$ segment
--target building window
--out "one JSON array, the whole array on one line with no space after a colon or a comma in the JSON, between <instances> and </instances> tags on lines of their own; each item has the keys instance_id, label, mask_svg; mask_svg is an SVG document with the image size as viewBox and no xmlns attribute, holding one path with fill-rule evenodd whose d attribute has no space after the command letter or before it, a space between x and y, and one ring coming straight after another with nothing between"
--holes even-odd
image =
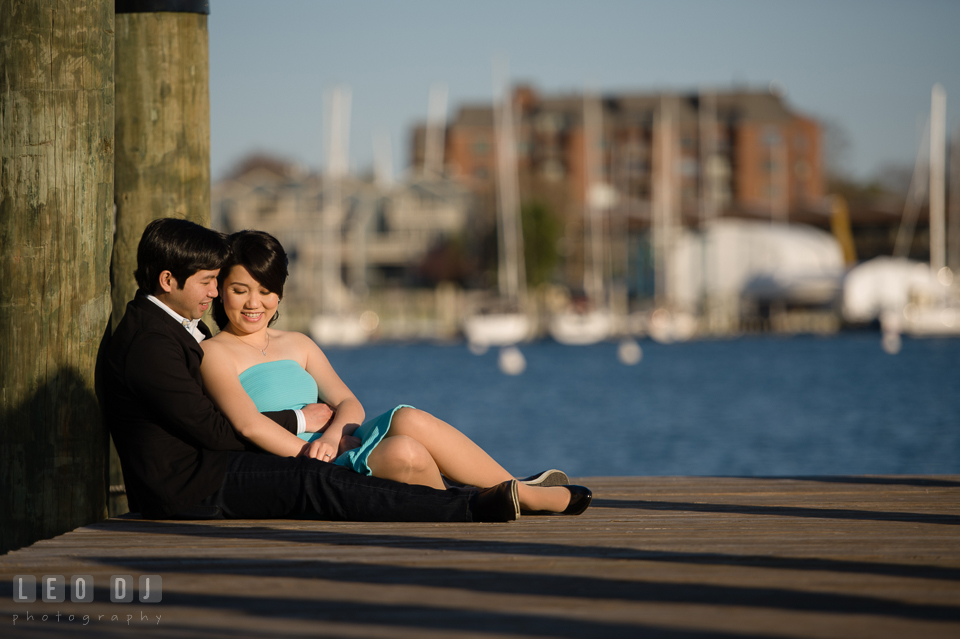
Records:
<instances>
[{"instance_id":1,"label":"building window","mask_svg":"<svg viewBox=\"0 0 960 639\"><path fill-rule=\"evenodd\" d=\"M559 161L555 159L549 159L543 163L541 171L542 176L549 181L559 181L563 179L565 175L564 165Z\"/></svg>"},{"instance_id":2,"label":"building window","mask_svg":"<svg viewBox=\"0 0 960 639\"><path fill-rule=\"evenodd\" d=\"M389 233L389 225L387 217L386 208L384 200L380 198L376 205L375 219L376 221L376 231L378 235L385 235Z\"/></svg>"},{"instance_id":3,"label":"building window","mask_svg":"<svg viewBox=\"0 0 960 639\"><path fill-rule=\"evenodd\" d=\"M487 168L483 167L478 167L473 170L473 175L476 179L480 180L484 180L488 179L489 175Z\"/></svg>"},{"instance_id":4,"label":"building window","mask_svg":"<svg viewBox=\"0 0 960 639\"><path fill-rule=\"evenodd\" d=\"M782 143L782 137L778 129L771 126L769 126L764 128L762 136L763 142L765 146L770 147L778 145Z\"/></svg>"},{"instance_id":5,"label":"building window","mask_svg":"<svg viewBox=\"0 0 960 639\"><path fill-rule=\"evenodd\" d=\"M535 128L539 133L547 135L553 135L561 129L563 124L559 116L549 113L543 113L538 115L535 121Z\"/></svg>"},{"instance_id":6,"label":"building window","mask_svg":"<svg viewBox=\"0 0 960 639\"><path fill-rule=\"evenodd\" d=\"M489 153L490 149L489 143L485 140L477 140L473 142L472 149L473 155L478 156L485 156Z\"/></svg>"}]
</instances>

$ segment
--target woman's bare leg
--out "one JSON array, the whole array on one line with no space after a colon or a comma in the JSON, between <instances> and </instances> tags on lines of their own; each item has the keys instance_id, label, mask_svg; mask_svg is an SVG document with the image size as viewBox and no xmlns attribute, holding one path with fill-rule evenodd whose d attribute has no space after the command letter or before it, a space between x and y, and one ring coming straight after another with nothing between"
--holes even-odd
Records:
<instances>
[{"instance_id":1,"label":"woman's bare leg","mask_svg":"<svg viewBox=\"0 0 960 639\"><path fill-rule=\"evenodd\" d=\"M426 412L410 408L402 408L395 413L386 437L377 448L395 437L410 438L420 443L429 453L440 473L458 482L483 488L496 485L513 477L480 447L457 429ZM517 494L524 509L562 511L569 505L570 492L561 487L533 487L520 483Z\"/></svg>"},{"instance_id":2,"label":"woman's bare leg","mask_svg":"<svg viewBox=\"0 0 960 639\"><path fill-rule=\"evenodd\" d=\"M380 478L389 479L408 484L423 485L438 489L445 489L441 474L435 462L426 448L419 442L409 437L399 435L382 440L370 454L367 461L373 475Z\"/></svg>"}]
</instances>

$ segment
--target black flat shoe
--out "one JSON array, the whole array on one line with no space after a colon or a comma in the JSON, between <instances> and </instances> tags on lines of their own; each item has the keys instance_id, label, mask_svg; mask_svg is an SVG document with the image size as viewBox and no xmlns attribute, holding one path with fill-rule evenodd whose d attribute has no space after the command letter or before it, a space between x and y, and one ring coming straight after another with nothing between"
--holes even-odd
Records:
<instances>
[{"instance_id":1,"label":"black flat shoe","mask_svg":"<svg viewBox=\"0 0 960 639\"><path fill-rule=\"evenodd\" d=\"M592 491L587 487L576 485L567 485L566 487L571 493L571 498L568 506L561 514L566 515L577 516L583 513L589 506L592 500Z\"/></svg>"},{"instance_id":2,"label":"black flat shoe","mask_svg":"<svg viewBox=\"0 0 960 639\"><path fill-rule=\"evenodd\" d=\"M476 522L501 522L517 520L521 515L520 505L518 495L518 480L512 479L495 486L478 491L470 500L471 519Z\"/></svg>"},{"instance_id":3,"label":"black flat shoe","mask_svg":"<svg viewBox=\"0 0 960 639\"><path fill-rule=\"evenodd\" d=\"M552 469L544 471L523 479L518 480L522 483L532 486L547 487L569 485L569 478L564 472L556 469Z\"/></svg>"},{"instance_id":4,"label":"black flat shoe","mask_svg":"<svg viewBox=\"0 0 960 639\"><path fill-rule=\"evenodd\" d=\"M570 500L566 509L561 512L548 511L546 510L533 511L522 509L521 514L526 515L538 516L547 515L564 515L577 516L583 513L589 506L592 500L592 491L587 487L576 485L563 485L571 494Z\"/></svg>"}]
</instances>

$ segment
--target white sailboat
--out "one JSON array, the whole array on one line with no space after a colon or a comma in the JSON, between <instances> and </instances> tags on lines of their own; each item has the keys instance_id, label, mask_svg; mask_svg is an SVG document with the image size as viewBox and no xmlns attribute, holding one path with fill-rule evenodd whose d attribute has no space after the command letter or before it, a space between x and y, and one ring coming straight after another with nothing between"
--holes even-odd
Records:
<instances>
[{"instance_id":1,"label":"white sailboat","mask_svg":"<svg viewBox=\"0 0 960 639\"><path fill-rule=\"evenodd\" d=\"M946 242L945 205L945 117L946 99L944 89L938 84L933 87L931 98L931 116L918 152L893 257L881 256L858 265L848 273L844 283L844 315L848 321L867 322L879 317L883 334L883 348L892 354L900 351L900 333L916 336L960 336L960 296L954 274L948 264L960 264L960 255L954 255L960 248L956 241ZM925 198L929 201L930 229L930 264L907 260L919 211ZM960 149L955 148L953 171L960 172ZM958 206L956 190L952 190L953 206ZM960 178L955 177L956 184L960 185ZM923 157L928 150L928 161Z\"/></svg>"},{"instance_id":2,"label":"white sailboat","mask_svg":"<svg viewBox=\"0 0 960 639\"><path fill-rule=\"evenodd\" d=\"M472 352L482 353L491 346L510 347L531 337L532 325L525 311L527 297L517 171L515 122L509 86L504 71L495 81L495 86L501 95L493 107L496 143L498 181L497 221L498 235L498 298L489 308L476 309L465 317L462 328ZM516 363L522 360L520 352L512 350L506 359L514 364L504 366L504 356L501 352L501 367L506 372L524 368Z\"/></svg>"},{"instance_id":3,"label":"white sailboat","mask_svg":"<svg viewBox=\"0 0 960 639\"><path fill-rule=\"evenodd\" d=\"M327 170L324 178L325 184L323 202L320 218L322 243L320 313L313 318L310 325L310 335L319 345L356 346L369 340L369 334L360 320L360 315L349 312L349 294L344 284L341 273L341 247L344 218L342 188L348 167L347 154L349 135L351 94L349 89L337 87L332 92L329 107L327 146Z\"/></svg>"},{"instance_id":4,"label":"white sailboat","mask_svg":"<svg viewBox=\"0 0 960 639\"><path fill-rule=\"evenodd\" d=\"M960 302L954 282L954 274L947 263L946 218L945 212L946 168L946 92L940 84L935 84L931 94L929 184L929 236L930 240L929 285L930 295L914 295L903 310L903 332L916 337L951 336L960 336ZM957 198L957 193L951 193L953 198ZM955 172L959 167L953 166Z\"/></svg>"},{"instance_id":5,"label":"white sailboat","mask_svg":"<svg viewBox=\"0 0 960 639\"><path fill-rule=\"evenodd\" d=\"M614 321L608 306L604 281L604 214L616 201L616 191L603 180L602 158L599 151L602 138L602 113L598 96L584 92L584 152L585 174L584 223L584 278L583 282L585 301L582 305L556 313L551 317L549 328L550 335L558 342L568 345L584 345L597 343L611 336Z\"/></svg>"}]
</instances>

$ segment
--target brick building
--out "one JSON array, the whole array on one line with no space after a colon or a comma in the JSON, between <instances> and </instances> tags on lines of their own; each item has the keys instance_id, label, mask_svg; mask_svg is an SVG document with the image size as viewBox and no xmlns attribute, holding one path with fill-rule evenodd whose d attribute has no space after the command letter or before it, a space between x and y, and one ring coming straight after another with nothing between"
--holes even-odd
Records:
<instances>
[{"instance_id":1,"label":"brick building","mask_svg":"<svg viewBox=\"0 0 960 639\"><path fill-rule=\"evenodd\" d=\"M619 196L616 209L642 225L650 216L650 207L662 167L660 146L667 139L657 131L667 115L672 119L673 167L681 217L687 225L696 225L704 213L704 200L710 200L711 215L787 218L821 208L824 193L820 128L816 121L791 111L780 94L769 92L730 91L694 94L624 94L599 97L602 116L600 148L602 180L614 188ZM586 177L584 162L584 99L581 95L543 96L523 85L513 91L514 111L518 116L517 151L522 199L543 199L568 219L582 217ZM464 105L447 127L444 148L444 171L482 195L493 191L496 173L493 115L490 105ZM414 129L411 150L411 164L418 168L424 163L426 133L424 124Z\"/></svg>"}]
</instances>

